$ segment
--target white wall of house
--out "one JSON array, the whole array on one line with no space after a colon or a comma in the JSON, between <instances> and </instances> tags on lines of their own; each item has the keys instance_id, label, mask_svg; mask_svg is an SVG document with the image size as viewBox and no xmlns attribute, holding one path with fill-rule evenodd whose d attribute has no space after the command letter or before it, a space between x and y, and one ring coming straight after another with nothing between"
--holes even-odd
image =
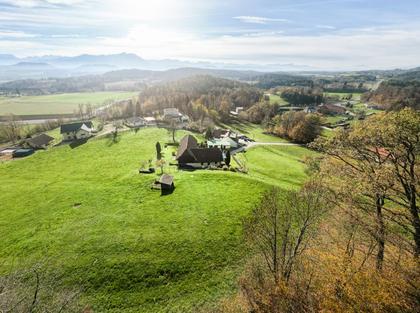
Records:
<instances>
[{"instance_id":1,"label":"white wall of house","mask_svg":"<svg viewBox=\"0 0 420 313\"><path fill-rule=\"evenodd\" d=\"M68 133L64 133L62 134L64 142L65 141L70 141L75 139L75 133L73 132L66 132Z\"/></svg>"},{"instance_id":2,"label":"white wall of house","mask_svg":"<svg viewBox=\"0 0 420 313\"><path fill-rule=\"evenodd\" d=\"M82 139L91 137L92 133L90 131L82 130L84 129L79 129L75 134L76 139Z\"/></svg>"},{"instance_id":3,"label":"white wall of house","mask_svg":"<svg viewBox=\"0 0 420 313\"><path fill-rule=\"evenodd\" d=\"M221 164L221 162L212 162L208 163L186 163L187 166L199 169L200 168L207 168L209 166L220 166Z\"/></svg>"},{"instance_id":4,"label":"white wall of house","mask_svg":"<svg viewBox=\"0 0 420 313\"><path fill-rule=\"evenodd\" d=\"M92 134L90 131L82 130L84 129L79 129L77 132L73 132L63 133L63 140L65 141L69 141L81 139L88 138L92 136Z\"/></svg>"}]
</instances>

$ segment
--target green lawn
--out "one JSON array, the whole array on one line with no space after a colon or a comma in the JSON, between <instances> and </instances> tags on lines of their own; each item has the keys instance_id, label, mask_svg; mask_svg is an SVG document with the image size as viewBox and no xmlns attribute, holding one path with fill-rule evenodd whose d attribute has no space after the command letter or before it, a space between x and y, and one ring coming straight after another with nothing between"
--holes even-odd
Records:
<instances>
[{"instance_id":1,"label":"green lawn","mask_svg":"<svg viewBox=\"0 0 420 313\"><path fill-rule=\"evenodd\" d=\"M119 100L129 98L137 94L137 92L88 92L86 93L74 93L34 96L8 97L0 96L0 115L12 114L19 115L35 115L72 113L77 110L80 103L84 104L89 103L97 107L107 100Z\"/></svg>"},{"instance_id":2,"label":"green lawn","mask_svg":"<svg viewBox=\"0 0 420 313\"><path fill-rule=\"evenodd\" d=\"M353 106L352 111L355 113L359 113L363 111L367 114L372 113L376 114L377 113L381 112L381 110L373 109L365 107L367 106L363 103L358 103Z\"/></svg>"},{"instance_id":3,"label":"green lawn","mask_svg":"<svg viewBox=\"0 0 420 313\"><path fill-rule=\"evenodd\" d=\"M27 268L39 262L47 262L60 282L69 288L83 287L81 301L91 305L95 312L195 312L200 306L210 306L219 298L235 290L236 279L243 254L241 243L241 221L255 204L261 192L271 184L286 188L297 188L305 178L304 166L300 159L313 152L300 147L258 147L246 152L249 175L222 171L179 171L173 166L166 166L165 171L174 175L176 188L172 195L163 196L149 188L156 175L139 175L137 171L141 162L155 157L155 141L170 142L170 134L163 129L147 128L136 133L128 132L122 134L118 143L113 143L108 139L92 139L87 143L73 149L65 145L38 152L30 157L0 164L0 273ZM171 159L168 150L164 150L166 161ZM178 138L186 133L177 132Z\"/></svg>"},{"instance_id":4,"label":"green lawn","mask_svg":"<svg viewBox=\"0 0 420 313\"><path fill-rule=\"evenodd\" d=\"M343 114L344 115L326 115L324 116L324 120L328 123L335 124L341 121L349 119L348 118L348 116Z\"/></svg>"},{"instance_id":5,"label":"green lawn","mask_svg":"<svg viewBox=\"0 0 420 313\"><path fill-rule=\"evenodd\" d=\"M280 105L281 106L289 105L289 103L279 95L275 94L271 94L269 95L270 101L271 105L272 104L276 103Z\"/></svg>"},{"instance_id":6,"label":"green lawn","mask_svg":"<svg viewBox=\"0 0 420 313\"><path fill-rule=\"evenodd\" d=\"M340 99L338 100L342 100L346 98L351 94L353 95L351 99L352 100L359 101L361 97L362 93L346 93L330 92L326 92L325 91L324 96L328 96L337 97Z\"/></svg>"},{"instance_id":7,"label":"green lawn","mask_svg":"<svg viewBox=\"0 0 420 313\"><path fill-rule=\"evenodd\" d=\"M288 142L285 139L275 136L268 134L266 134L264 128L260 125L254 124L244 121L237 121L236 123L232 123L228 125L221 125L221 127L228 128L243 134L256 141L263 142Z\"/></svg>"},{"instance_id":8,"label":"green lawn","mask_svg":"<svg viewBox=\"0 0 420 313\"><path fill-rule=\"evenodd\" d=\"M298 187L300 183L304 180L306 176L302 162L305 156L315 155L315 153L305 148L297 146L259 146L253 148L246 152L246 158L249 170L251 176L261 180L272 185L276 185L282 188L288 188Z\"/></svg>"}]
</instances>

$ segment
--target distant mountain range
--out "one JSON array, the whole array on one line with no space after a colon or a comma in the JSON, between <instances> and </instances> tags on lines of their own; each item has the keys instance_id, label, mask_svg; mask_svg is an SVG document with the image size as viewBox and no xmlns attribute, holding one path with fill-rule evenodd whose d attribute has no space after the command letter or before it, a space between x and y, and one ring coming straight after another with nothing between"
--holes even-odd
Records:
<instances>
[{"instance_id":1,"label":"distant mountain range","mask_svg":"<svg viewBox=\"0 0 420 313\"><path fill-rule=\"evenodd\" d=\"M20 58L10 54L0 54L0 81L7 81L21 79L32 79L58 77L70 77L95 74L102 74L106 72L127 69L136 69L160 71L181 68L196 68L259 71L265 72L280 71L306 71L315 70L309 67L291 64L277 64L259 65L247 64L241 65L225 63L197 62L182 61L173 59L155 60L146 60L134 54L128 53L119 53L121 54L99 55L93 55L85 54L73 57L49 55Z\"/></svg>"}]
</instances>

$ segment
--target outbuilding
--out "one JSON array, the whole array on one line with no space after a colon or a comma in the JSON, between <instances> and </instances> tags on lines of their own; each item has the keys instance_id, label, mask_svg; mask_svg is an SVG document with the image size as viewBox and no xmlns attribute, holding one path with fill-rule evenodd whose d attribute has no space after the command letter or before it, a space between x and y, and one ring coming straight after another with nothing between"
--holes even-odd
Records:
<instances>
[{"instance_id":1,"label":"outbuilding","mask_svg":"<svg viewBox=\"0 0 420 313\"><path fill-rule=\"evenodd\" d=\"M35 152L34 149L18 149L13 152L13 158L24 157L28 156L34 153Z\"/></svg>"},{"instance_id":2,"label":"outbuilding","mask_svg":"<svg viewBox=\"0 0 420 313\"><path fill-rule=\"evenodd\" d=\"M160 184L162 190L172 191L174 189L174 185L173 176L167 174L163 174L160 178L159 180L159 184Z\"/></svg>"},{"instance_id":3,"label":"outbuilding","mask_svg":"<svg viewBox=\"0 0 420 313\"><path fill-rule=\"evenodd\" d=\"M45 134L40 134L40 135L30 138L26 139L25 142L25 146L34 149L46 149L49 144L54 140L54 138Z\"/></svg>"}]
</instances>

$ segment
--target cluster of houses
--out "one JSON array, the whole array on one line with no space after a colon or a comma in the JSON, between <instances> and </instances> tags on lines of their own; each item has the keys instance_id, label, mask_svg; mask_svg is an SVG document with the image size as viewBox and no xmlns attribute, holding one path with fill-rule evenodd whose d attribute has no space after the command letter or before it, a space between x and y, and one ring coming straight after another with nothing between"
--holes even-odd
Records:
<instances>
[{"instance_id":1,"label":"cluster of houses","mask_svg":"<svg viewBox=\"0 0 420 313\"><path fill-rule=\"evenodd\" d=\"M166 108L163 110L163 114L160 114L159 118L151 116L141 117L135 117L129 118L125 120L125 125L131 128L137 128L149 126L155 126L159 124L170 124L174 121L178 127L182 128L182 126L186 126L189 121L189 117L183 114L176 108ZM159 112L155 112L155 115L159 115Z\"/></svg>"},{"instance_id":2,"label":"cluster of houses","mask_svg":"<svg viewBox=\"0 0 420 313\"><path fill-rule=\"evenodd\" d=\"M318 113L326 115L341 115L346 114L348 113L348 109L344 106L337 104L322 104L318 106L295 107L285 106L279 107L280 112L281 111L303 111L306 113Z\"/></svg>"},{"instance_id":3,"label":"cluster of houses","mask_svg":"<svg viewBox=\"0 0 420 313\"><path fill-rule=\"evenodd\" d=\"M13 146L5 147L0 150L0 158L5 159L17 158L24 157L28 156L32 154L37 150L46 149L49 144L54 140L54 138L45 134L41 134L34 137L25 139L21 141L18 145Z\"/></svg>"},{"instance_id":4,"label":"cluster of houses","mask_svg":"<svg viewBox=\"0 0 420 313\"><path fill-rule=\"evenodd\" d=\"M25 157L33 154L37 150L47 149L47 148L54 140L54 138L46 134L42 133L33 137L24 139L19 142L19 144L2 148L0 151L0 157L3 159L7 159ZM85 121L83 122L76 122L72 123L64 124L60 126L60 133L62 136L62 142L71 141L75 141L80 140L87 139L93 136L95 132L93 125L91 121Z\"/></svg>"}]
</instances>

